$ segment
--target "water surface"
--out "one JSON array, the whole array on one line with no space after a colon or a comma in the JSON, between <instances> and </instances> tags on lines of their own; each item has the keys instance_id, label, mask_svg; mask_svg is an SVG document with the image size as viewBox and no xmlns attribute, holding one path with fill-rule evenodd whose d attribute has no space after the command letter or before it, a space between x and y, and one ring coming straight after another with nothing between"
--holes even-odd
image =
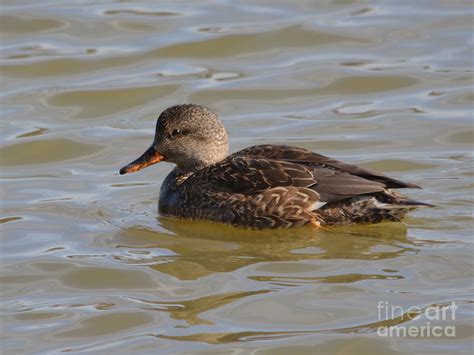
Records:
<instances>
[{"instance_id":1,"label":"water surface","mask_svg":"<svg viewBox=\"0 0 474 355\"><path fill-rule=\"evenodd\" d=\"M1 64L2 139L0 148L2 188L1 221L2 354L76 352L109 353L250 353L262 354L313 353L471 353L473 344L472 287L473 100L472 85L472 4L468 1L427 1L405 2L349 0L301 1L190 1L149 3L140 1L3 1L1 15ZM155 120L160 112L170 105L188 102L204 104L218 113L229 130L232 151L260 143L290 144L381 171L425 188L406 192L412 197L439 207L415 212L402 224L396 223L321 231L305 228L283 231L249 231L203 222L185 222L157 216L158 187L172 167L165 162L136 174L118 176L118 169L139 155L151 142ZM422 326L429 320L379 317L377 305L382 301L405 308L457 304L455 320L431 322L435 325L455 325L456 337L380 337L376 330L381 325Z\"/></svg>"}]
</instances>

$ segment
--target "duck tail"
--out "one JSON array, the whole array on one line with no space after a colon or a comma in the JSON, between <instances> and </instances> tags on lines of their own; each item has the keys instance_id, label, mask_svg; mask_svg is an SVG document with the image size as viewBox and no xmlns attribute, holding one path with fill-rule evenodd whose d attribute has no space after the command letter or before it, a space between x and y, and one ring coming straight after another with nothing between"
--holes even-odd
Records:
<instances>
[{"instance_id":1,"label":"duck tail","mask_svg":"<svg viewBox=\"0 0 474 355\"><path fill-rule=\"evenodd\" d=\"M377 199L377 207L383 209L401 208L404 209L414 209L420 207L437 207L431 204L414 200L398 192L388 189L381 194L377 196L376 201Z\"/></svg>"},{"instance_id":2,"label":"duck tail","mask_svg":"<svg viewBox=\"0 0 474 355\"><path fill-rule=\"evenodd\" d=\"M436 207L436 205L431 204L414 200L410 199L403 201L402 200L400 204L401 206L414 207Z\"/></svg>"},{"instance_id":3,"label":"duck tail","mask_svg":"<svg viewBox=\"0 0 474 355\"><path fill-rule=\"evenodd\" d=\"M388 210L395 209L414 209L420 207L435 207L437 206L431 204L418 201L410 199L398 199L395 201L388 202L383 202L377 201L376 206L377 207L381 209L390 209Z\"/></svg>"}]
</instances>

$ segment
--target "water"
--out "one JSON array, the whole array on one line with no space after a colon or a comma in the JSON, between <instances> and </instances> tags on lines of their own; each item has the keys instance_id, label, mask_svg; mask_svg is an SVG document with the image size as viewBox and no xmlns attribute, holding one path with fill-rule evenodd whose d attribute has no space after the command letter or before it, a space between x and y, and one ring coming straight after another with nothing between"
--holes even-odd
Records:
<instances>
[{"instance_id":1,"label":"water","mask_svg":"<svg viewBox=\"0 0 474 355\"><path fill-rule=\"evenodd\" d=\"M2 353L90 352L95 353L305 353L471 353L473 344L472 273L472 154L473 132L472 109L472 5L470 1L427 1L405 2L349 0L303 1L193 1L148 3L139 1L3 1L1 14L2 186L1 223ZM405 223L316 231L306 228L283 231L248 231L202 222L183 222L157 216L158 187L172 166L162 163L138 173L119 177L118 169L139 155L151 142L155 120L164 107L187 102L207 105L219 114L229 131L233 151L258 143L292 144L380 171L423 186L423 190L406 191L411 197L439 206L413 213ZM392 306L412 307L448 306L456 301L455 319L429 320L426 314L412 321L406 314L387 321L384 312ZM380 325L422 326L455 326L455 336L384 337L376 332Z\"/></svg>"}]
</instances>

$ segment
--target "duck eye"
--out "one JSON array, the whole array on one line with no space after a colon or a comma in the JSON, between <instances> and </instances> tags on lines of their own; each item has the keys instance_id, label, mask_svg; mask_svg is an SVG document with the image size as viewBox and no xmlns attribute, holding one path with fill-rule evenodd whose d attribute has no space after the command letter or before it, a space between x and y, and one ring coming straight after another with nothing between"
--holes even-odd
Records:
<instances>
[{"instance_id":1,"label":"duck eye","mask_svg":"<svg viewBox=\"0 0 474 355\"><path fill-rule=\"evenodd\" d=\"M172 138L176 137L181 134L182 134L182 131L179 129L174 129L171 134L171 135Z\"/></svg>"}]
</instances>

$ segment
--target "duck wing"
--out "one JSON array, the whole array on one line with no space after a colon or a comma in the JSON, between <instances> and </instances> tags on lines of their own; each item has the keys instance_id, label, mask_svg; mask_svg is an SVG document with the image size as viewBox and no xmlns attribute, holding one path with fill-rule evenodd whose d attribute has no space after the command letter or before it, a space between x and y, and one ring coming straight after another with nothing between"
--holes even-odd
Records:
<instances>
[{"instance_id":1,"label":"duck wing","mask_svg":"<svg viewBox=\"0 0 474 355\"><path fill-rule=\"evenodd\" d=\"M232 155L222 161L198 172L194 177L194 185L208 186L212 191L246 195L257 195L271 190L283 193L285 189L293 191L293 194L308 192L309 189L318 193L317 201L326 203L340 200L363 194L367 194L384 191L385 187L383 183L367 179L341 170L323 166L319 164L305 164L284 160L277 160L266 158L258 158L247 156Z\"/></svg>"},{"instance_id":2,"label":"duck wing","mask_svg":"<svg viewBox=\"0 0 474 355\"><path fill-rule=\"evenodd\" d=\"M283 145L257 145L242 150L231 155L236 157L240 156L242 157L265 158L275 160L290 162L313 168L327 168L343 172L372 181L381 183L387 188L421 188L414 184L404 182L384 175L378 172L342 162L313 152L304 148L294 147Z\"/></svg>"}]
</instances>

